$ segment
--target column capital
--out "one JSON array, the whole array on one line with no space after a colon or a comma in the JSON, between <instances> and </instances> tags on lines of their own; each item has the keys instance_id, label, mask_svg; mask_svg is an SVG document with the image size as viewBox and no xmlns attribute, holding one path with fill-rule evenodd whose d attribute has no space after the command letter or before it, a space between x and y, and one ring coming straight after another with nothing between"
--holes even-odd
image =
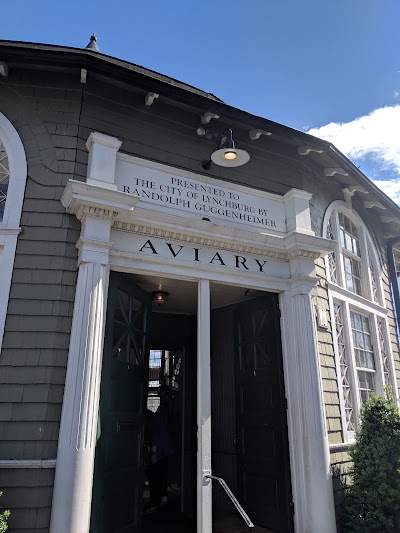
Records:
<instances>
[{"instance_id":1,"label":"column capital","mask_svg":"<svg viewBox=\"0 0 400 533\"><path fill-rule=\"evenodd\" d=\"M76 244L76 248L78 249L78 267L82 263L94 263L104 265L109 265L109 251L111 250L113 243L109 241L101 241L94 239L83 237L81 236L78 240Z\"/></svg>"}]
</instances>

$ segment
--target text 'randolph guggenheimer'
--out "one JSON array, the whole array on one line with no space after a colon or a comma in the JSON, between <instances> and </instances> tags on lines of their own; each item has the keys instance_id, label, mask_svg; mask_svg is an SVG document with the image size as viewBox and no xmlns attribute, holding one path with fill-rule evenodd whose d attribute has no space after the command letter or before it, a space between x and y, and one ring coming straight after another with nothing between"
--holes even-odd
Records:
<instances>
[{"instance_id":1,"label":"text 'randolph guggenheimer'","mask_svg":"<svg viewBox=\"0 0 400 533\"><path fill-rule=\"evenodd\" d=\"M138 195L141 199L138 205L148 203L174 208L187 213L196 214L202 217L212 217L231 223L250 225L262 228L268 228L273 231L285 231L283 211L278 201L269 200L257 195L246 193L193 180L177 177L164 172L156 172L152 179L147 179L131 175L119 181L119 189L126 193Z\"/></svg>"}]
</instances>

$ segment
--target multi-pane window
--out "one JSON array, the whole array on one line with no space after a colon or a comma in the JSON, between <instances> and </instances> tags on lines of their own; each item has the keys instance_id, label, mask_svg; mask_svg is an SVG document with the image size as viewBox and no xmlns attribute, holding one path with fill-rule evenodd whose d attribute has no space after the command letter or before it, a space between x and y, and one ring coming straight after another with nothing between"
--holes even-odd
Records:
<instances>
[{"instance_id":1,"label":"multi-pane window","mask_svg":"<svg viewBox=\"0 0 400 533\"><path fill-rule=\"evenodd\" d=\"M0 221L2 221L4 213L7 196L8 187L9 183L9 163L7 154L3 145L0 139Z\"/></svg>"},{"instance_id":2,"label":"multi-pane window","mask_svg":"<svg viewBox=\"0 0 400 533\"><path fill-rule=\"evenodd\" d=\"M343 202L336 202L327 210L324 234L326 238L332 241L332 251L326 258L326 267L331 306L332 331L334 339L337 372L344 441L352 439L359 423L359 410L362 405L373 392L382 394L384 385L391 385L397 398L396 385L387 318L387 311L384 305L384 294L380 277L382 269L378 254L369 233L359 216Z\"/></svg>"},{"instance_id":3,"label":"multi-pane window","mask_svg":"<svg viewBox=\"0 0 400 533\"><path fill-rule=\"evenodd\" d=\"M348 290L357 294L361 294L361 276L360 267L361 259L360 248L357 229L348 217L346 217L343 213L339 213L339 236L343 254L343 260L345 276L345 286Z\"/></svg>"},{"instance_id":4,"label":"multi-pane window","mask_svg":"<svg viewBox=\"0 0 400 533\"><path fill-rule=\"evenodd\" d=\"M369 318L352 310L350 313L352 337L360 396L361 403L364 403L368 398L371 392L376 391L375 380L375 370L376 372L375 358L372 346Z\"/></svg>"},{"instance_id":5,"label":"multi-pane window","mask_svg":"<svg viewBox=\"0 0 400 533\"><path fill-rule=\"evenodd\" d=\"M368 236L364 226L357 225L348 215L340 211L333 211L330 216L326 226L325 235L326 238L338 242L333 247L332 251L327 257L327 265L330 281L343 287L348 291L378 303L381 301L379 285L374 256L372 252L372 241Z\"/></svg>"}]
</instances>

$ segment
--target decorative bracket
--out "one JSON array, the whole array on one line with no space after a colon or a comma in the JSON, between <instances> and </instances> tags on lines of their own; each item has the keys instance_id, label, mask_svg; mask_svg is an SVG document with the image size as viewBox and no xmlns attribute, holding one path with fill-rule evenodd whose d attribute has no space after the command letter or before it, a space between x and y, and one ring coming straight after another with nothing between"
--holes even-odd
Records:
<instances>
[{"instance_id":1,"label":"decorative bracket","mask_svg":"<svg viewBox=\"0 0 400 533\"><path fill-rule=\"evenodd\" d=\"M396 217L392 216L381 216L380 218L381 222L388 224L392 222L400 225L400 219Z\"/></svg>"},{"instance_id":2,"label":"decorative bracket","mask_svg":"<svg viewBox=\"0 0 400 533\"><path fill-rule=\"evenodd\" d=\"M249 136L251 140L258 140L261 136L262 135L271 136L272 134L273 133L264 130L258 129L254 129L249 131Z\"/></svg>"},{"instance_id":3,"label":"decorative bracket","mask_svg":"<svg viewBox=\"0 0 400 533\"><path fill-rule=\"evenodd\" d=\"M364 194L368 194L368 191L363 187L359 185L355 185L357 186L352 186L345 188L342 189L343 193L352 196L354 195L356 191L360 192Z\"/></svg>"},{"instance_id":4,"label":"decorative bracket","mask_svg":"<svg viewBox=\"0 0 400 533\"><path fill-rule=\"evenodd\" d=\"M383 204L378 201L374 200L375 201L364 201L364 207L368 209L375 207L379 208L380 209L386 210L386 208Z\"/></svg>"},{"instance_id":5,"label":"decorative bracket","mask_svg":"<svg viewBox=\"0 0 400 533\"><path fill-rule=\"evenodd\" d=\"M316 148L311 146L299 146L298 149L298 154L302 156L306 156L309 155L310 152L323 153L324 151L324 150L320 148Z\"/></svg>"},{"instance_id":6,"label":"decorative bracket","mask_svg":"<svg viewBox=\"0 0 400 533\"><path fill-rule=\"evenodd\" d=\"M158 94L154 92L149 92L145 97L145 104L146 106L150 106L153 104L154 100L159 98L159 94Z\"/></svg>"},{"instance_id":7,"label":"decorative bracket","mask_svg":"<svg viewBox=\"0 0 400 533\"><path fill-rule=\"evenodd\" d=\"M7 78L9 71L8 65L4 62L0 62L0 75Z\"/></svg>"},{"instance_id":8,"label":"decorative bracket","mask_svg":"<svg viewBox=\"0 0 400 533\"><path fill-rule=\"evenodd\" d=\"M330 177L331 177L337 174L340 175L344 176L348 176L349 175L347 171L345 169L338 167L333 167L335 168L329 167L331 168L325 168L323 169L324 173L325 176Z\"/></svg>"},{"instance_id":9,"label":"decorative bracket","mask_svg":"<svg viewBox=\"0 0 400 533\"><path fill-rule=\"evenodd\" d=\"M356 185L357 186L353 186L342 188L342 191L344 195L344 198L350 209L352 208L352 199L351 201L352 195L353 197L356 191L358 191L368 195L368 191L364 188L362 186Z\"/></svg>"},{"instance_id":10,"label":"decorative bracket","mask_svg":"<svg viewBox=\"0 0 400 533\"><path fill-rule=\"evenodd\" d=\"M211 120L212 119L216 119L216 120L220 118L220 116L212 112L207 112L202 115L200 115L202 125L203 124L209 124Z\"/></svg>"}]
</instances>

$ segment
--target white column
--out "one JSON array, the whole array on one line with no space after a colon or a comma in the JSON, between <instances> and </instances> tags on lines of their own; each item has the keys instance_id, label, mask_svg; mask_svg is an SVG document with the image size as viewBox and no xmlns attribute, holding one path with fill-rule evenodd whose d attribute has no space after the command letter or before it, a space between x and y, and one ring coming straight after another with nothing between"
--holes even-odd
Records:
<instances>
[{"instance_id":1,"label":"white column","mask_svg":"<svg viewBox=\"0 0 400 533\"><path fill-rule=\"evenodd\" d=\"M197 533L212 533L212 484L210 479L206 479L205 475L211 475L211 380L210 357L210 284L208 280L198 280L198 320L197 343L197 415L198 437L197 468Z\"/></svg>"},{"instance_id":2,"label":"white column","mask_svg":"<svg viewBox=\"0 0 400 533\"><path fill-rule=\"evenodd\" d=\"M326 428L319 358L318 354L315 321L311 296L314 287L310 279L307 284L304 280L293 281L291 292L285 294L282 304L285 340L284 345L285 383L288 402L288 418L293 497L295 505L295 532L300 533L336 533L335 513L332 482L330 472L329 449Z\"/></svg>"},{"instance_id":3,"label":"white column","mask_svg":"<svg viewBox=\"0 0 400 533\"><path fill-rule=\"evenodd\" d=\"M89 156L86 185L71 181L67 184L61 200L67 211L76 215L81 222L81 234L77 246L79 250L77 280L66 377L59 435L50 529L50 533L88 533L90 524L93 476L102 362L109 278L109 252L112 246L110 239L112 221L121 213L132 210L137 201L121 202L114 183L117 151L122 144L119 140L93 131L87 142Z\"/></svg>"},{"instance_id":4,"label":"white column","mask_svg":"<svg viewBox=\"0 0 400 533\"><path fill-rule=\"evenodd\" d=\"M93 474L99 399L104 334L109 276L109 265L94 263L81 263L79 267L67 370L58 448L50 529L51 533L85 533L89 531L91 508Z\"/></svg>"}]
</instances>

